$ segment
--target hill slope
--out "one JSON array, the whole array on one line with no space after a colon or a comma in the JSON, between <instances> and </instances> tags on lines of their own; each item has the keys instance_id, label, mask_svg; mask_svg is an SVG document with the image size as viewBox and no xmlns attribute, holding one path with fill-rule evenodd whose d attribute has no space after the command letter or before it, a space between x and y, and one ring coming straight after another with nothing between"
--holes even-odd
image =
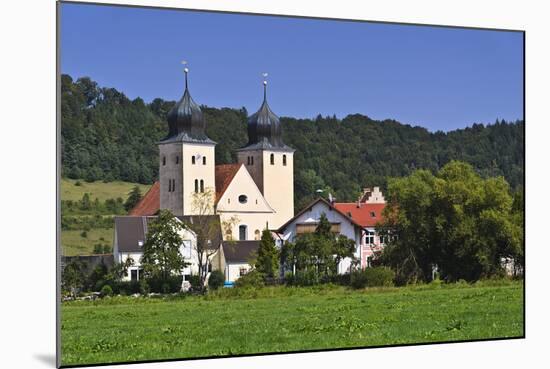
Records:
<instances>
[{"instance_id":1,"label":"hill slope","mask_svg":"<svg viewBox=\"0 0 550 369\"><path fill-rule=\"evenodd\" d=\"M471 127L446 133L440 132L432 133L423 128L404 125L392 120L376 121L362 115L354 114L339 120L333 117L319 117L312 119L281 118L286 143L295 148L295 207L300 208L313 197L316 189L323 188L332 192L340 201L354 201L362 186L385 185L388 176L403 176L418 168L436 170L454 158L469 162L484 176L503 175L514 188L523 185L524 135L524 122L499 122L486 126L476 123ZM70 76L62 75L62 176L70 178L84 178L88 180L118 180L148 184L154 182L158 172L158 155L156 142L167 133L166 114L175 102L158 99L147 105L139 98L131 101L122 93L112 88L100 87L87 77L74 82ZM220 164L236 161L234 150L247 142L246 127L247 109L212 108L203 106L209 136L218 143L216 150L216 162Z\"/></svg>"}]
</instances>

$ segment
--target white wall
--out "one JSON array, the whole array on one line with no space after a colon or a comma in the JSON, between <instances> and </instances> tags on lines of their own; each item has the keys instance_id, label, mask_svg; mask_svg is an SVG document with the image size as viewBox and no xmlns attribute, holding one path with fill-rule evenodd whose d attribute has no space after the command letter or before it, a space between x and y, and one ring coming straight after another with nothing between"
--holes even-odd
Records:
<instances>
[{"instance_id":1,"label":"white wall","mask_svg":"<svg viewBox=\"0 0 550 369\"><path fill-rule=\"evenodd\" d=\"M251 266L247 263L227 263L225 269L225 279L226 281L235 282L240 276L240 270L241 268L245 268L248 272L251 268Z\"/></svg>"}]
</instances>

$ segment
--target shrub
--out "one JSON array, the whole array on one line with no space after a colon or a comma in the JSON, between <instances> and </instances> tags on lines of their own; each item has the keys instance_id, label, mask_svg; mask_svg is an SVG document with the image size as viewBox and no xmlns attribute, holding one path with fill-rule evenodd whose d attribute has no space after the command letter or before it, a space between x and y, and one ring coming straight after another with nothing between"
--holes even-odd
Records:
<instances>
[{"instance_id":1,"label":"shrub","mask_svg":"<svg viewBox=\"0 0 550 369\"><path fill-rule=\"evenodd\" d=\"M84 232L81 232L80 236L83 238L87 238L87 231L82 231Z\"/></svg>"},{"instance_id":2,"label":"shrub","mask_svg":"<svg viewBox=\"0 0 550 369\"><path fill-rule=\"evenodd\" d=\"M220 271L216 270L211 273L209 278L208 281L208 285L209 289L215 290L223 286L224 282L225 282L225 278L224 274Z\"/></svg>"},{"instance_id":3,"label":"shrub","mask_svg":"<svg viewBox=\"0 0 550 369\"><path fill-rule=\"evenodd\" d=\"M256 270L253 270L242 276L238 278L235 283L235 287L242 288L260 288L264 286L264 276Z\"/></svg>"},{"instance_id":4,"label":"shrub","mask_svg":"<svg viewBox=\"0 0 550 369\"><path fill-rule=\"evenodd\" d=\"M150 288L149 285L145 279L141 279L139 282L139 289L141 294L145 295L149 293L150 292Z\"/></svg>"},{"instance_id":5,"label":"shrub","mask_svg":"<svg viewBox=\"0 0 550 369\"><path fill-rule=\"evenodd\" d=\"M394 282L395 274L392 270L386 267L375 267L371 268L366 268L365 270L353 272L350 277L350 283L353 288L359 289L367 287L393 286Z\"/></svg>"},{"instance_id":6,"label":"shrub","mask_svg":"<svg viewBox=\"0 0 550 369\"><path fill-rule=\"evenodd\" d=\"M179 292L181 289L183 276L170 276L166 281L154 278L151 278L147 280L151 292L160 293L172 293ZM138 293L139 291L139 283L138 285Z\"/></svg>"},{"instance_id":7,"label":"shrub","mask_svg":"<svg viewBox=\"0 0 550 369\"><path fill-rule=\"evenodd\" d=\"M195 291L200 291L201 289L200 277L197 275L190 275L189 278L189 282L191 285L191 289Z\"/></svg>"},{"instance_id":8,"label":"shrub","mask_svg":"<svg viewBox=\"0 0 550 369\"><path fill-rule=\"evenodd\" d=\"M319 284L320 282L318 275L315 270L312 269L303 271L298 271L293 275L287 275L285 278L285 283L289 285L300 286L311 286Z\"/></svg>"},{"instance_id":9,"label":"shrub","mask_svg":"<svg viewBox=\"0 0 550 369\"><path fill-rule=\"evenodd\" d=\"M100 292L102 296L109 296L113 295L113 290L110 285L107 284L102 287Z\"/></svg>"}]
</instances>

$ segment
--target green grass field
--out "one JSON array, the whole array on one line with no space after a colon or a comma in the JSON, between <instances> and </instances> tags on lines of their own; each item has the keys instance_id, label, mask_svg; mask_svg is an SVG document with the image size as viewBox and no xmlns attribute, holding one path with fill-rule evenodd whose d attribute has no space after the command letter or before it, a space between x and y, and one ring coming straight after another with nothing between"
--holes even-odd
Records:
<instances>
[{"instance_id":1,"label":"green grass field","mask_svg":"<svg viewBox=\"0 0 550 369\"><path fill-rule=\"evenodd\" d=\"M84 255L88 255L93 253L94 245L99 243L108 245L112 247L114 231L113 228L95 228L87 231L87 237L81 237L82 230L63 230L61 233L61 243L63 255L67 256Z\"/></svg>"},{"instance_id":2,"label":"green grass field","mask_svg":"<svg viewBox=\"0 0 550 369\"><path fill-rule=\"evenodd\" d=\"M61 200L71 200L76 201L81 200L84 193L89 193L92 201L96 198L101 202L110 199L115 199L119 197L126 201L128 194L136 185L140 187L143 196L151 186L127 182L117 181L106 183L99 181L89 183L83 180L78 180L79 186L74 185L78 181L64 178L61 181ZM94 228L86 232L89 235L85 238L80 236L82 230L61 230L61 244L63 255L67 256L82 255L88 255L93 253L94 245L98 243L112 245L114 229L112 228Z\"/></svg>"},{"instance_id":3,"label":"green grass field","mask_svg":"<svg viewBox=\"0 0 550 369\"><path fill-rule=\"evenodd\" d=\"M119 297L95 301L79 301L62 304L62 361L63 365L197 357L337 348L510 337L518 337L524 335L523 314L523 282L505 282L495 285L486 284L389 288L377 290L354 291L340 287L294 288L277 287L245 292L238 289L226 289L205 297L181 297L164 299Z\"/></svg>"},{"instance_id":4,"label":"green grass field","mask_svg":"<svg viewBox=\"0 0 550 369\"><path fill-rule=\"evenodd\" d=\"M120 181L116 181L105 183L101 181L89 182L82 180L78 180L80 186L75 186L76 180L63 178L61 180L61 200L72 200L74 201L81 200L84 193L89 193L92 201L98 198L100 202L111 198L115 200L118 196L125 200L134 186L139 186L142 194L144 195L150 187L150 185L146 185Z\"/></svg>"}]
</instances>

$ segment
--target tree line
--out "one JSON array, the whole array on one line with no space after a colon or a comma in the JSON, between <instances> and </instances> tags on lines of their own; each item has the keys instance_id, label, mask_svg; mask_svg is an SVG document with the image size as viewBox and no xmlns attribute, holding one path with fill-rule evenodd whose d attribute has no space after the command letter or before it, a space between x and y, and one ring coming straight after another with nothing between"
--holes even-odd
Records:
<instances>
[{"instance_id":1,"label":"tree line","mask_svg":"<svg viewBox=\"0 0 550 369\"><path fill-rule=\"evenodd\" d=\"M295 148L295 205L298 210L314 198L317 188L329 191L340 201L354 201L362 187L378 185L387 188L388 178L407 176L417 169L426 169L434 174L452 159L470 163L476 172L483 177L503 176L514 190L523 186L524 136L524 121L513 122L497 121L491 125L474 124L470 127L448 132L431 132L421 127L414 127L391 120L378 121L357 113L341 118L318 116L312 119L281 118L285 143ZM106 181L119 180L149 184L158 178L158 155L157 142L167 134L166 115L175 102L157 98L146 104L140 97L132 100L114 88L102 87L88 77L80 78L75 81L68 75L61 75L61 115L62 175L69 178ZM236 162L235 149L244 146L247 141L246 123L248 112L244 109L202 107L207 124L207 133L216 143L216 164Z\"/></svg>"}]
</instances>

